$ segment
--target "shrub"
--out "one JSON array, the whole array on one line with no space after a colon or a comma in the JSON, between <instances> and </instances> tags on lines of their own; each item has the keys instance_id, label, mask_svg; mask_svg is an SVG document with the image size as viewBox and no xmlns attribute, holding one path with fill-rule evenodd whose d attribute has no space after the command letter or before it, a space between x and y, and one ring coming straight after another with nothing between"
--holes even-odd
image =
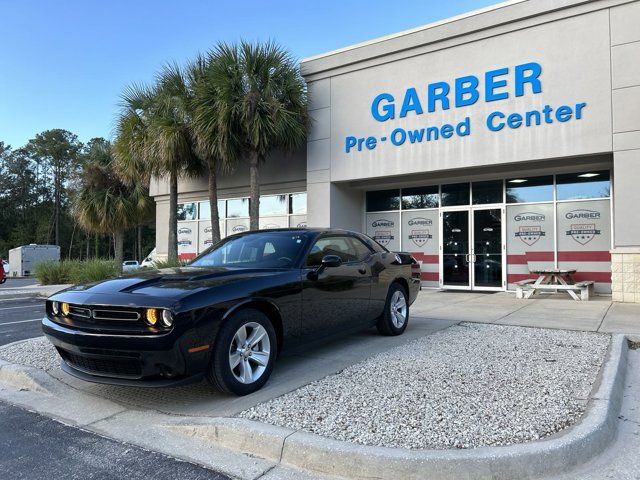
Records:
<instances>
[{"instance_id":1,"label":"shrub","mask_svg":"<svg viewBox=\"0 0 640 480\"><path fill-rule=\"evenodd\" d=\"M35 275L42 285L61 284L77 284L94 282L114 277L118 275L114 261L102 259L93 259L87 261L69 260L58 262L45 262L38 265L35 270Z\"/></svg>"},{"instance_id":2,"label":"shrub","mask_svg":"<svg viewBox=\"0 0 640 480\"><path fill-rule=\"evenodd\" d=\"M189 263L187 260L179 260L179 259L174 261L164 260L158 260L154 261L154 269L175 268L185 266Z\"/></svg>"}]
</instances>

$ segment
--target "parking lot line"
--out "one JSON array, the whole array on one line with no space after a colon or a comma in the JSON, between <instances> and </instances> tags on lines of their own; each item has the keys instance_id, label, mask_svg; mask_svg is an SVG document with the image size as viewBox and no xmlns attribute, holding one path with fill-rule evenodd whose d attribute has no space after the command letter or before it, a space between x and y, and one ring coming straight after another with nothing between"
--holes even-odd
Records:
<instances>
[{"instance_id":1,"label":"parking lot line","mask_svg":"<svg viewBox=\"0 0 640 480\"><path fill-rule=\"evenodd\" d=\"M40 318L37 318L35 319L23 320L17 321L0 323L0 327L4 326L5 325L10 325L23 323L39 321L43 320Z\"/></svg>"},{"instance_id":2,"label":"parking lot line","mask_svg":"<svg viewBox=\"0 0 640 480\"><path fill-rule=\"evenodd\" d=\"M0 312L4 311L5 310L17 309L32 308L38 308L42 306L39 304L32 304L30 305L26 305L10 307L6 307L0 308Z\"/></svg>"}]
</instances>

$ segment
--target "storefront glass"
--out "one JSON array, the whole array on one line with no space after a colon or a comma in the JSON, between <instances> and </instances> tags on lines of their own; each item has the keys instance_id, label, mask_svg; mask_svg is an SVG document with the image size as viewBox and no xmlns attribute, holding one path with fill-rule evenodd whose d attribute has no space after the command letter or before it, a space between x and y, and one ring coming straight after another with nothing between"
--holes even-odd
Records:
<instances>
[{"instance_id":1,"label":"storefront glass","mask_svg":"<svg viewBox=\"0 0 640 480\"><path fill-rule=\"evenodd\" d=\"M576 280L594 280L597 292L610 293L611 278L610 269L611 228L609 171L590 172L529 177L514 177L501 180L474 182L469 192L469 183L463 183L371 192L367 192L366 232L390 250L410 251L421 264L423 285L427 287L479 288L500 289L506 284L511 290L516 282L537 276L531 270L555 267L577 269ZM438 189L442 194L439 209L437 199ZM399 197L401 201L397 207L391 209ZM468 206L471 193L473 205ZM385 209L376 212L376 207ZM482 207L492 204L496 207Z\"/></svg>"}]
</instances>

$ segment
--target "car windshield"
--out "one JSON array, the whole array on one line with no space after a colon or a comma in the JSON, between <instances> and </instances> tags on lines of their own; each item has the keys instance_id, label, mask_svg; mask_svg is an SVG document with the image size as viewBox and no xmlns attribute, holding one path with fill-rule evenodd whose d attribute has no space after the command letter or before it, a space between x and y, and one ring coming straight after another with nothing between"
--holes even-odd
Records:
<instances>
[{"instance_id":1,"label":"car windshield","mask_svg":"<svg viewBox=\"0 0 640 480\"><path fill-rule=\"evenodd\" d=\"M282 232L264 232L252 233L226 239L212 249L194 260L190 265L198 267L225 267L248 268L291 268L306 244L306 234L297 232L284 231Z\"/></svg>"}]
</instances>

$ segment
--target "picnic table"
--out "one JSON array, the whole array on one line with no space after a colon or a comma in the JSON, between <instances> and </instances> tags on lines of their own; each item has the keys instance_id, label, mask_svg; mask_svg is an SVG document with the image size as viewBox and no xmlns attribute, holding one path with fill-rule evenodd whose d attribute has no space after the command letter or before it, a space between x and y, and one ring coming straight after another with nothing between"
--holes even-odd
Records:
<instances>
[{"instance_id":1,"label":"picnic table","mask_svg":"<svg viewBox=\"0 0 640 480\"><path fill-rule=\"evenodd\" d=\"M551 269L537 269L531 270L531 273L539 275L537 279L528 279L516 283L516 297L527 299L543 291L564 291L576 301L584 300L588 300L593 293L594 281L575 282L572 276L576 273L576 269Z\"/></svg>"}]
</instances>

